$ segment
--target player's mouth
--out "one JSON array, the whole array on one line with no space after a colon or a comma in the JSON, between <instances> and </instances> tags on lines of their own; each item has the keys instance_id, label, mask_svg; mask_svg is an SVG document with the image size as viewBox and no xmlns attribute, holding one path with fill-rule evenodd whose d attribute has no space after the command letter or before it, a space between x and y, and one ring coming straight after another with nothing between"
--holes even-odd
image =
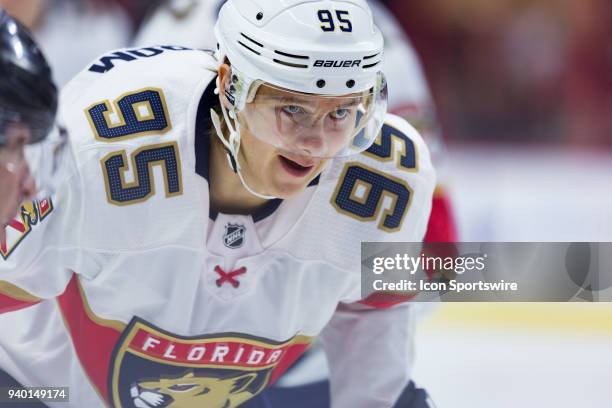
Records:
<instances>
[{"instance_id":1,"label":"player's mouth","mask_svg":"<svg viewBox=\"0 0 612 408\"><path fill-rule=\"evenodd\" d=\"M305 159L299 158L294 158L290 159L284 156L280 155L279 157L281 164L285 171L293 176L298 177L304 177L311 173L311 171L316 167L316 163Z\"/></svg>"}]
</instances>

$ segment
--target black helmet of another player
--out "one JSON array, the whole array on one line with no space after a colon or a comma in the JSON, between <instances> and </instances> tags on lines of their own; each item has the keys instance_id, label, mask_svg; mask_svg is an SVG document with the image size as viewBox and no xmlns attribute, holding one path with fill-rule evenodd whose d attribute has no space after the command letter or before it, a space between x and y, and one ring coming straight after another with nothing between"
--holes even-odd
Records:
<instances>
[{"instance_id":1,"label":"black helmet of another player","mask_svg":"<svg viewBox=\"0 0 612 408\"><path fill-rule=\"evenodd\" d=\"M0 147L6 143L4 131L13 121L26 125L30 131L29 143L35 143L44 139L53 126L57 109L58 97L57 89L53 82L51 70L45 58L36 44L27 28L7 14L4 10L0 9Z\"/></svg>"}]
</instances>

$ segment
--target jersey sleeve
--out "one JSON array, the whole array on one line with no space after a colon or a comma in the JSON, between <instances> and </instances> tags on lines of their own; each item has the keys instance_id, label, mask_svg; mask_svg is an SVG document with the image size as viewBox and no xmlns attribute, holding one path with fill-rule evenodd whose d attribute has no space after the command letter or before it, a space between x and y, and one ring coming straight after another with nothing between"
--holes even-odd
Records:
<instances>
[{"instance_id":1,"label":"jersey sleeve","mask_svg":"<svg viewBox=\"0 0 612 408\"><path fill-rule=\"evenodd\" d=\"M419 133L403 118L393 115L388 115L382 130L373 145L365 152L341 165L342 171L330 202L339 216L334 222L335 228L346 237L335 246L333 241L329 242L332 249L328 258L348 271L346 272L359 274L361 270L361 242L405 242L418 243L423 242L432 210L432 202L437 179L428 147ZM362 300L359 296L353 296L342 300L348 304Z\"/></svg>"},{"instance_id":2,"label":"jersey sleeve","mask_svg":"<svg viewBox=\"0 0 612 408\"><path fill-rule=\"evenodd\" d=\"M327 355L330 371L331 395L331 408L349 407L360 408L391 408L409 381L413 358L414 328L414 314L413 305L404 303L388 309L375 309L359 304L341 304L321 335L321 340Z\"/></svg>"},{"instance_id":3,"label":"jersey sleeve","mask_svg":"<svg viewBox=\"0 0 612 408\"><path fill-rule=\"evenodd\" d=\"M409 381L413 357L414 323L414 305L408 302L409 298L388 298L376 299L364 298L357 284L354 295L344 299L322 333L322 340L328 359L330 370L332 407L392 407ZM363 242L422 242L426 232L432 206L432 199L436 183L436 176L427 147L418 132L403 119L389 114L380 137L357 164L351 165L376 171L382 177L366 179L367 172L362 174L364 182L380 181L393 199L389 201L386 212L380 211L375 222L361 222L354 231L362 231L351 238ZM360 203L358 184L346 190L351 194L346 202ZM358 275L361 268L353 264L352 269ZM365 193L381 187L372 185ZM401 207L403 198L406 208ZM384 208L384 201L379 206ZM354 206L355 212L360 207Z\"/></svg>"},{"instance_id":4,"label":"jersey sleeve","mask_svg":"<svg viewBox=\"0 0 612 408\"><path fill-rule=\"evenodd\" d=\"M90 280L94 280L107 264L126 251L146 250L164 245L183 245L199 249L205 234L195 227L208 213L201 210L205 195L192 171L195 167L194 132L198 103L204 90L215 76L216 61L209 53L178 46L156 46L151 47L110 51L94 61L63 88L60 96L59 119L70 140L70 155L62 163L61 183L52 199L23 204L20 212L7 228L8 237L0 264L0 309L13 309L62 294L73 273Z\"/></svg>"},{"instance_id":5,"label":"jersey sleeve","mask_svg":"<svg viewBox=\"0 0 612 408\"><path fill-rule=\"evenodd\" d=\"M78 243L80 232L80 183L72 149L69 147L60 164L60 168L56 175L59 179L57 190L53 196L46 199L29 201L22 204L14 218L5 226L6 238L0 245L0 313L20 309L36 303L45 298L52 298L62 293L68 282L78 259Z\"/></svg>"}]
</instances>

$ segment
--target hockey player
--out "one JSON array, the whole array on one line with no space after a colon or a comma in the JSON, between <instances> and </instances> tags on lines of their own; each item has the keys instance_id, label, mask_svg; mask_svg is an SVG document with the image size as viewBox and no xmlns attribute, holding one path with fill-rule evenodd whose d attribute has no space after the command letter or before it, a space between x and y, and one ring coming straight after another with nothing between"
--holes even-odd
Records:
<instances>
[{"instance_id":1,"label":"hockey player","mask_svg":"<svg viewBox=\"0 0 612 408\"><path fill-rule=\"evenodd\" d=\"M51 78L51 71L44 57L39 50L27 29L0 9L0 227L0 242L5 246L6 235L4 226L17 212L20 204L24 198L33 197L36 191L36 184L31 172L25 152L26 145L40 142L48 136L54 122L57 105L57 90ZM40 160L49 160L49 157L42 158L38 155L32 155L29 162L39 171L41 165ZM39 179L39 188L45 188L42 184Z\"/></svg>"},{"instance_id":2,"label":"hockey player","mask_svg":"<svg viewBox=\"0 0 612 408\"><path fill-rule=\"evenodd\" d=\"M402 117L415 127L423 137L431 152L433 161L438 171L438 184L435 191L431 214L425 239L426 242L453 242L457 240L456 224L452 212L452 201L446 189L446 179L439 174L444 161L445 149L430 90L418 55L399 23L381 1L371 0L368 3L372 11L375 23L380 29L385 41L385 57L383 63L383 68L390 90L388 104L388 111ZM139 29L133 42L133 46L144 47L156 44L179 44L195 48L214 49L216 42L213 31L215 21L222 4L227 0L164 0L150 14Z\"/></svg>"},{"instance_id":3,"label":"hockey player","mask_svg":"<svg viewBox=\"0 0 612 408\"><path fill-rule=\"evenodd\" d=\"M385 57L382 66L390 88L388 104L388 111L404 118L416 128L425 140L432 154L432 158L440 175L440 163L443 158L443 142L440 135L432 98L418 55L397 21L380 1L368 1L375 23L380 29L385 41ZM134 45L141 46L164 43L180 44L196 48L215 48L216 41L213 30L218 13L225 0L165 0L151 13L135 37ZM276 387L267 393L274 406L286 406L288 401L296 408L303 406L310 408L329 406L326 360L319 344L315 344L291 369L278 383ZM439 177L433 200L425 241L440 242L456 240L455 225L450 209L450 200ZM412 391L414 408L427 403L427 394L411 385L406 388ZM417 320L417 311L415 306L410 320ZM415 321L407 321L408 327L414 328ZM306 394L308 398L297 398Z\"/></svg>"},{"instance_id":4,"label":"hockey player","mask_svg":"<svg viewBox=\"0 0 612 408\"><path fill-rule=\"evenodd\" d=\"M23 203L24 198L34 197L37 189L43 194L51 192L54 167L53 163L62 149L63 145L49 142L48 134L53 127L57 105L57 90L52 80L51 71L45 59L26 28L7 14L4 10L0 9L0 256L0 262L10 255L17 242L31 230L33 224L37 223L40 213L38 208L45 208L49 201L45 200ZM15 387L20 384L4 371L3 363L0 367L0 387ZM6 325L0 315L0 326L3 334L10 333L13 325ZM43 406L35 402L19 404L25 408ZM32 361L31 355L27 355L26 361ZM0 346L0 356L5 351ZM46 154L42 155L40 150L45 150ZM0 357L0 363L7 362Z\"/></svg>"},{"instance_id":5,"label":"hockey player","mask_svg":"<svg viewBox=\"0 0 612 408\"><path fill-rule=\"evenodd\" d=\"M215 31L220 45L217 61L205 53L171 45L109 52L65 88L61 114L72 140L73 166L69 166L52 211L38 230L24 240L2 266L0 311L56 296L85 374L70 385L78 393L89 380L107 404L120 407L189 406L233 407L244 403L275 381L319 333L331 360L333 405L343 407L391 407L408 381L407 329L405 304L378 310L360 295L360 242L368 240L421 241L427 224L435 178L426 147L416 132L402 119L385 115L386 93L384 77L379 70L383 43L364 1L268 2L262 9L252 2L235 0L224 5Z\"/></svg>"}]
</instances>

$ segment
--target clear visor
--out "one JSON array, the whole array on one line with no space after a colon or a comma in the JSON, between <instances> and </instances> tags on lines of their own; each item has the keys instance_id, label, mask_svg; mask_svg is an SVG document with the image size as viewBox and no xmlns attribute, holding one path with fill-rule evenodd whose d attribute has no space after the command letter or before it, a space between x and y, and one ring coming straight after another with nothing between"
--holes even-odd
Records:
<instances>
[{"instance_id":1,"label":"clear visor","mask_svg":"<svg viewBox=\"0 0 612 408\"><path fill-rule=\"evenodd\" d=\"M357 154L369 148L378 135L383 123L387 106L387 90L384 76L380 72L375 86L367 91L339 96L330 96L306 94L279 88L269 84L254 85L243 109L236 112L241 132L247 131L260 140L272 145L279 149L293 154L318 158L332 158Z\"/></svg>"},{"instance_id":2,"label":"clear visor","mask_svg":"<svg viewBox=\"0 0 612 408\"><path fill-rule=\"evenodd\" d=\"M0 132L1 141L0 146L0 164L5 170L25 177L29 174L34 180L36 192L35 198L41 199L50 197L55 191L60 167L67 150L67 134L55 127L47 137L49 129L31 122L27 123L17 120L10 120L4 115Z\"/></svg>"},{"instance_id":3,"label":"clear visor","mask_svg":"<svg viewBox=\"0 0 612 408\"><path fill-rule=\"evenodd\" d=\"M15 133L27 128L27 137L26 144L30 144L37 143L44 139L51 130L54 123L54 115L47 112L43 112L33 111L26 114L22 113L18 113L4 107L0 107L0 145L5 145L10 143L9 137L14 137Z\"/></svg>"},{"instance_id":4,"label":"clear visor","mask_svg":"<svg viewBox=\"0 0 612 408\"><path fill-rule=\"evenodd\" d=\"M25 150L25 156L27 160L30 171L35 181L37 191L36 198L40 199L49 198L56 192L60 178L61 170L67 159L68 150L68 139L65 131L56 127L48 136L47 138L35 144L28 145Z\"/></svg>"}]
</instances>

